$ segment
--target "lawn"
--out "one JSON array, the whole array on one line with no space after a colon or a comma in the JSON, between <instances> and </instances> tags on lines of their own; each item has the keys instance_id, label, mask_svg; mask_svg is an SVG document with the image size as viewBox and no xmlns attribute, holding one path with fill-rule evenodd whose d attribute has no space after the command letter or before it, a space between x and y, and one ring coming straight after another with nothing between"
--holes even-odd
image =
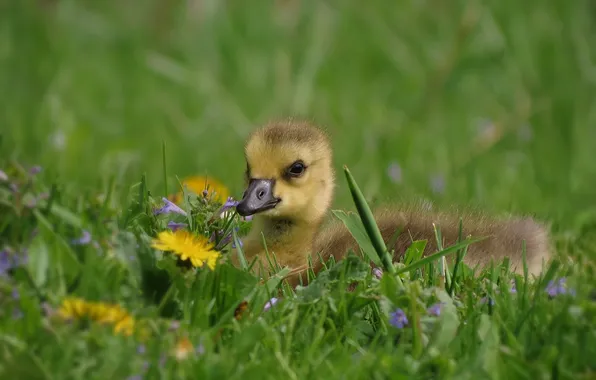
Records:
<instances>
[{"instance_id":1,"label":"lawn","mask_svg":"<svg viewBox=\"0 0 596 380\"><path fill-rule=\"evenodd\" d=\"M221 2L193 0L111 1L9 0L0 5L0 372L2 378L42 379L267 378L323 378L592 379L596 377L596 279L596 162L590 152L596 141L596 8L588 1L369 1L258 0ZM447 280L437 274L442 261L389 264L383 273L373 273L358 253L330 266L310 286L291 291L276 275L266 282L226 262L226 255L242 253L241 239L251 224L232 212L218 218L225 199L189 194L189 201L180 203L184 215L164 209L164 198L178 192L183 178L206 175L221 182L234 199L243 195L244 139L258 125L292 115L325 127L332 136L338 183L333 209L357 210L342 166L346 164L369 205L395 200L432 202L433 207L457 206L480 208L492 214L530 214L549 224L557 251L556 259L537 280L513 275L502 264L475 275L449 267ZM222 253L215 267L187 268L170 252L155 248L153 241L173 223L186 223L193 234L214 239Z\"/></svg>"}]
</instances>

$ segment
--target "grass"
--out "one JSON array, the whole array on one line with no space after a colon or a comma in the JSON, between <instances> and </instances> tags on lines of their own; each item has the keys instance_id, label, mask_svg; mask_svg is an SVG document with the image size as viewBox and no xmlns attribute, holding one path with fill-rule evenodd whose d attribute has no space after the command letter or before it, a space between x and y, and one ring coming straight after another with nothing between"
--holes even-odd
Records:
<instances>
[{"instance_id":1,"label":"grass","mask_svg":"<svg viewBox=\"0 0 596 380\"><path fill-rule=\"evenodd\" d=\"M595 341L594 262L596 255L596 164L590 152L596 140L594 10L588 1L563 2L463 1L394 2L378 0L364 6L356 2L285 1L217 2L131 1L127 2L15 1L0 4L0 167L8 178L0 181L0 303L0 372L5 378L127 378L131 377L278 378L593 378ZM532 282L497 265L472 279L467 267L448 268L448 280L430 274L442 261L420 262L418 241L403 262L378 279L358 256L333 264L310 286L291 294L276 277L266 284L227 263L194 272L179 266L173 256L151 248L151 239L171 221L190 223L195 233L209 237L214 231L238 229L240 239L251 225L234 215L209 223L221 205L193 198L182 206L190 216L152 213L186 176L206 173L224 182L236 198L242 193L243 140L256 125L288 114L311 119L327 127L333 138L337 171L347 164L360 190L354 193L340 174L335 208L356 210L367 215L359 191L371 207L385 200L423 198L440 207L454 203L483 208L495 213L531 213L551 224L559 259L538 279ZM114 333L112 327L87 320L66 323L54 313L67 295L119 304L137 320L138 331L130 336ZM545 289L563 277L574 292L551 297ZM408 323L398 329L392 321L398 308L405 313ZM265 303L281 289L280 300L265 312ZM377 252L372 224L363 230ZM427 310L438 302L444 302L438 317ZM228 243L221 255L239 253ZM32 165L42 165L41 173L29 173Z\"/></svg>"}]
</instances>

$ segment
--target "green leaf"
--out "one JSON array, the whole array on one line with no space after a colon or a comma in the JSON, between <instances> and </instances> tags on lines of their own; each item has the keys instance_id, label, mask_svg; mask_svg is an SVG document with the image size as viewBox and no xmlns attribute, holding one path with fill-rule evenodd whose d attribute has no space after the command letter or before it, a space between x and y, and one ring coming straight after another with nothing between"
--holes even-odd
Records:
<instances>
[{"instance_id":1,"label":"green leaf","mask_svg":"<svg viewBox=\"0 0 596 380\"><path fill-rule=\"evenodd\" d=\"M332 212L337 218L341 220L354 238L363 252L365 253L368 258L378 266L382 265L380 260L366 232L361 219L358 214L351 212L346 212L342 210L332 210Z\"/></svg>"},{"instance_id":2,"label":"green leaf","mask_svg":"<svg viewBox=\"0 0 596 380\"><path fill-rule=\"evenodd\" d=\"M78 274L81 268L81 264L75 253L62 236L57 233L50 222L38 210L34 210L34 214L39 222L40 230L40 234L48 238L50 237L54 242L55 254L52 255L51 262L55 265L59 267L59 272L67 277L69 281L75 278Z\"/></svg>"},{"instance_id":3,"label":"green leaf","mask_svg":"<svg viewBox=\"0 0 596 380\"><path fill-rule=\"evenodd\" d=\"M406 251L404 257L404 264L409 265L421 259L427 244L427 240L416 240L418 241L413 241Z\"/></svg>"},{"instance_id":4,"label":"green leaf","mask_svg":"<svg viewBox=\"0 0 596 380\"><path fill-rule=\"evenodd\" d=\"M233 238L236 248L236 253L237 253L240 265L243 270L247 270L248 269L248 265L245 257L243 251L239 238L235 230L233 228L232 230L232 234Z\"/></svg>"},{"instance_id":5,"label":"green leaf","mask_svg":"<svg viewBox=\"0 0 596 380\"><path fill-rule=\"evenodd\" d=\"M27 267L33 281L38 288L43 288L46 284L50 259L49 258L50 252L42 234L38 234L32 241L29 249Z\"/></svg>"},{"instance_id":6,"label":"green leaf","mask_svg":"<svg viewBox=\"0 0 596 380\"><path fill-rule=\"evenodd\" d=\"M498 362L500 350L499 349L499 333L497 325L491 319L487 314L482 314L480 318L480 322L477 333L482 343L481 344L477 351L476 361L476 365L482 369L486 375L490 376L490 378L499 379Z\"/></svg>"},{"instance_id":7,"label":"green leaf","mask_svg":"<svg viewBox=\"0 0 596 380\"><path fill-rule=\"evenodd\" d=\"M77 215L73 213L69 210L55 203L53 203L50 209L50 213L62 220L64 222L78 229L83 229L83 223L81 219Z\"/></svg>"},{"instance_id":8,"label":"green leaf","mask_svg":"<svg viewBox=\"0 0 596 380\"><path fill-rule=\"evenodd\" d=\"M368 206L364 196L356 183L347 166L344 166L344 172L346 176L351 194L365 229L373 246L383 265L384 269L390 273L394 273L395 271L392 261L381 234L375 221L373 214ZM401 283L400 279L397 280Z\"/></svg>"},{"instance_id":9,"label":"green leaf","mask_svg":"<svg viewBox=\"0 0 596 380\"><path fill-rule=\"evenodd\" d=\"M430 345L440 351L448 349L449 345L456 336L460 322L457 310L451 298L445 291L438 289L437 292L437 298L439 298L439 302L442 302L440 316L437 318L435 327L431 339Z\"/></svg>"}]
</instances>

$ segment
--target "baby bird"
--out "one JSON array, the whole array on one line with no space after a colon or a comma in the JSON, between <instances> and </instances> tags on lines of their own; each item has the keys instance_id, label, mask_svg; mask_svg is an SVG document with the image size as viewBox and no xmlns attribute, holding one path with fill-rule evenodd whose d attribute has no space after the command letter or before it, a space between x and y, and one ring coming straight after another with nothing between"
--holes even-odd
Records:
<instances>
[{"instance_id":1,"label":"baby bird","mask_svg":"<svg viewBox=\"0 0 596 380\"><path fill-rule=\"evenodd\" d=\"M244 253L249 262L257 256L266 271L270 271L265 253L274 254L279 266L291 268L291 274L286 278L291 285L307 284L308 258L310 254L315 274L324 267L319 257L326 261L333 256L337 262L351 250L358 253L358 245L342 222L335 220L323 228L323 223L333 200L335 185L332 151L329 138L323 130L306 122L288 120L268 124L257 129L250 135L245 146L247 188L236 209L241 216L254 215L252 229L244 241ZM386 244L393 242L388 248L394 255L394 261L399 261L413 240L428 240L424 255L428 255L437 251L433 222L440 228L444 247L455 244L459 235L459 219L463 217L463 236L486 239L469 245L464 261L467 265L485 267L494 259L496 263L509 256L513 272L523 273L522 247L525 240L528 270L530 275L538 275L542 269L543 261L547 261L552 255L547 228L530 218L493 219L480 214L449 212L431 212L419 205L382 207L375 212L375 219ZM232 261L237 264L236 255L231 255ZM397 240L393 235L400 230Z\"/></svg>"}]
</instances>

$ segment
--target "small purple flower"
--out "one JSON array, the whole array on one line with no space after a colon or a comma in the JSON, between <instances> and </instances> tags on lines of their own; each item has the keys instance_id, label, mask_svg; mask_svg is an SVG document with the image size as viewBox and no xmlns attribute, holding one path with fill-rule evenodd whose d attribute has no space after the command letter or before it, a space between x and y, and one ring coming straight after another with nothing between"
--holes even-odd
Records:
<instances>
[{"instance_id":1,"label":"small purple flower","mask_svg":"<svg viewBox=\"0 0 596 380\"><path fill-rule=\"evenodd\" d=\"M90 243L91 241L91 235L87 230L83 230L83 233L81 237L77 239L73 239L71 242L72 244L77 245L86 245Z\"/></svg>"},{"instance_id":2,"label":"small purple flower","mask_svg":"<svg viewBox=\"0 0 596 380\"><path fill-rule=\"evenodd\" d=\"M221 239L216 248L216 249L220 249L222 248L231 242L232 242L232 248L236 248L235 242L233 240L233 235L230 231L230 233ZM211 238L210 236L210 241L213 242L215 241L215 233L212 233ZM235 226L234 230L238 233L239 228ZM240 243L240 247L244 246L243 245L242 241L239 239ZM220 229L219 234L220 234L224 233Z\"/></svg>"},{"instance_id":3,"label":"small purple flower","mask_svg":"<svg viewBox=\"0 0 596 380\"><path fill-rule=\"evenodd\" d=\"M478 122L477 128L477 137L481 142L488 143L492 142L498 137L499 129L497 125L492 121L488 119L483 119Z\"/></svg>"},{"instance_id":4,"label":"small purple flower","mask_svg":"<svg viewBox=\"0 0 596 380\"><path fill-rule=\"evenodd\" d=\"M24 315L21 309L19 308L15 308L13 311L13 319L18 320L22 319Z\"/></svg>"},{"instance_id":5,"label":"small purple flower","mask_svg":"<svg viewBox=\"0 0 596 380\"><path fill-rule=\"evenodd\" d=\"M144 376L136 374L138 375L133 375L129 376L126 380L142 380Z\"/></svg>"},{"instance_id":6,"label":"small purple flower","mask_svg":"<svg viewBox=\"0 0 596 380\"><path fill-rule=\"evenodd\" d=\"M409 322L405 313L401 308L397 308L394 312L390 313L390 318L389 323L393 326L400 329L407 325Z\"/></svg>"},{"instance_id":7,"label":"small purple flower","mask_svg":"<svg viewBox=\"0 0 596 380\"><path fill-rule=\"evenodd\" d=\"M37 199L36 199L33 197L26 197L26 198L23 203L24 203L24 206L28 208L35 208L36 205L37 207Z\"/></svg>"},{"instance_id":8,"label":"small purple flower","mask_svg":"<svg viewBox=\"0 0 596 380\"><path fill-rule=\"evenodd\" d=\"M177 213L185 216L188 214L178 206L164 197L162 199L163 203L164 201L164 206L154 211L154 215L157 215L171 213Z\"/></svg>"},{"instance_id":9,"label":"small purple flower","mask_svg":"<svg viewBox=\"0 0 596 380\"><path fill-rule=\"evenodd\" d=\"M278 298L274 297L273 296L264 306L264 311L267 311L271 309L273 305L274 305L278 302Z\"/></svg>"},{"instance_id":10,"label":"small purple flower","mask_svg":"<svg viewBox=\"0 0 596 380\"><path fill-rule=\"evenodd\" d=\"M434 193L440 194L444 193L445 187L445 179L443 175L439 174L434 174L436 175L431 176L430 180L431 188Z\"/></svg>"},{"instance_id":11,"label":"small purple flower","mask_svg":"<svg viewBox=\"0 0 596 380\"><path fill-rule=\"evenodd\" d=\"M209 193L210 192L206 189L205 188L202 192L203 197L206 198L208 197Z\"/></svg>"},{"instance_id":12,"label":"small purple flower","mask_svg":"<svg viewBox=\"0 0 596 380\"><path fill-rule=\"evenodd\" d=\"M140 344L137 348L137 353L141 355L145 354L146 350L146 347L142 344Z\"/></svg>"},{"instance_id":13,"label":"small purple flower","mask_svg":"<svg viewBox=\"0 0 596 380\"><path fill-rule=\"evenodd\" d=\"M20 295L18 290L15 286L15 288L13 288L12 293L12 297L14 300L18 300L20 299Z\"/></svg>"},{"instance_id":14,"label":"small purple flower","mask_svg":"<svg viewBox=\"0 0 596 380\"><path fill-rule=\"evenodd\" d=\"M427 313L431 315L438 316L436 317L440 316L442 305L444 305L444 303L443 302L439 302L432 305L427 309Z\"/></svg>"},{"instance_id":15,"label":"small purple flower","mask_svg":"<svg viewBox=\"0 0 596 380\"><path fill-rule=\"evenodd\" d=\"M232 197L228 197L226 201L220 209L219 212L219 214L221 214L228 210L237 206L239 202L234 200Z\"/></svg>"},{"instance_id":16,"label":"small purple flower","mask_svg":"<svg viewBox=\"0 0 596 380\"><path fill-rule=\"evenodd\" d=\"M0 252L0 277L4 277L8 275L8 271L14 267L14 264L7 250L3 250L1 251Z\"/></svg>"},{"instance_id":17,"label":"small purple flower","mask_svg":"<svg viewBox=\"0 0 596 380\"><path fill-rule=\"evenodd\" d=\"M174 331L178 330L180 326L180 322L176 320L172 320L168 329L170 331Z\"/></svg>"},{"instance_id":18,"label":"small purple flower","mask_svg":"<svg viewBox=\"0 0 596 380\"><path fill-rule=\"evenodd\" d=\"M174 232L180 229L184 228L188 226L188 224L184 223L178 223L173 221L169 221L171 222L168 222L167 227L174 231Z\"/></svg>"},{"instance_id":19,"label":"small purple flower","mask_svg":"<svg viewBox=\"0 0 596 380\"><path fill-rule=\"evenodd\" d=\"M41 172L42 171L42 167L38 165L34 165L36 166L31 167L29 171L30 174L35 175Z\"/></svg>"},{"instance_id":20,"label":"small purple flower","mask_svg":"<svg viewBox=\"0 0 596 380\"><path fill-rule=\"evenodd\" d=\"M566 278L560 278L559 280L555 281L550 280L545 291L546 291L550 297L555 297L559 295L569 294L575 296L576 293L574 289L569 289L566 284Z\"/></svg>"},{"instance_id":21,"label":"small purple flower","mask_svg":"<svg viewBox=\"0 0 596 380\"><path fill-rule=\"evenodd\" d=\"M253 217L253 215L250 215L243 218L245 221L252 221Z\"/></svg>"},{"instance_id":22,"label":"small purple flower","mask_svg":"<svg viewBox=\"0 0 596 380\"><path fill-rule=\"evenodd\" d=\"M201 342L196 348L196 353L199 355L201 355L205 353L205 349L203 344Z\"/></svg>"},{"instance_id":23,"label":"small purple flower","mask_svg":"<svg viewBox=\"0 0 596 380\"><path fill-rule=\"evenodd\" d=\"M402 180L402 171L401 167L398 163L394 161L389 165L387 169L387 173L388 177L392 180L393 183L400 183Z\"/></svg>"},{"instance_id":24,"label":"small purple flower","mask_svg":"<svg viewBox=\"0 0 596 380\"><path fill-rule=\"evenodd\" d=\"M15 183L11 183L9 186L12 191L16 193L17 192L19 191L19 188L17 184Z\"/></svg>"},{"instance_id":25,"label":"small purple flower","mask_svg":"<svg viewBox=\"0 0 596 380\"><path fill-rule=\"evenodd\" d=\"M382 278L383 274L383 272L381 268L375 267L374 269L373 267L372 273L374 277L380 280Z\"/></svg>"},{"instance_id":26,"label":"small purple flower","mask_svg":"<svg viewBox=\"0 0 596 380\"><path fill-rule=\"evenodd\" d=\"M510 293L515 294L517 293L516 285L514 281L512 281L510 292Z\"/></svg>"},{"instance_id":27,"label":"small purple flower","mask_svg":"<svg viewBox=\"0 0 596 380\"><path fill-rule=\"evenodd\" d=\"M2 170L0 170L0 181L8 181L8 177L6 173Z\"/></svg>"}]
</instances>

